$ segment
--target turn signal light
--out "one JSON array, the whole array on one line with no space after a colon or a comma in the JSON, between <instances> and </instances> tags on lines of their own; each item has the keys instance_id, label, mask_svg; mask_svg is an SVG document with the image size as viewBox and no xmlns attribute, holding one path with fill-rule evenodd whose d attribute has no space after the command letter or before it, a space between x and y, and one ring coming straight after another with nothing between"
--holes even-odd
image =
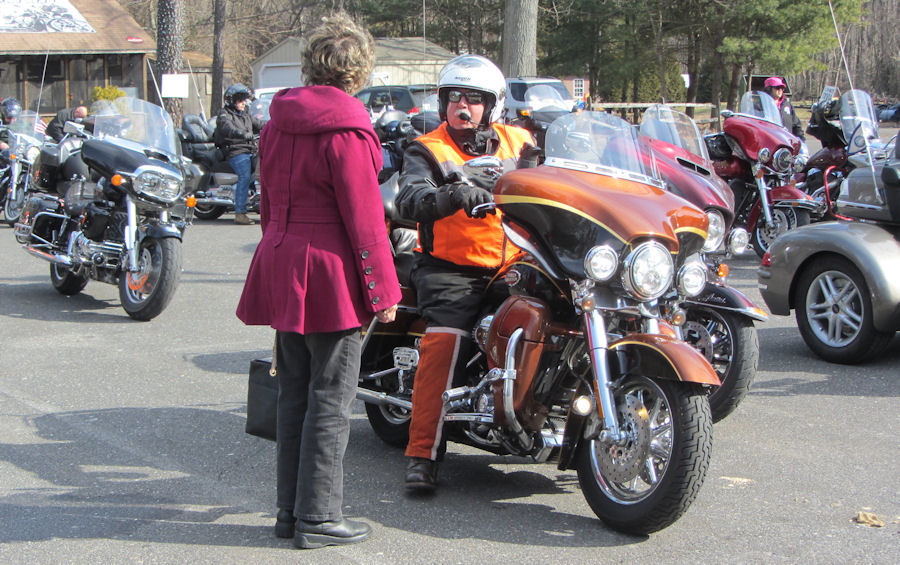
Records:
<instances>
[{"instance_id":1,"label":"turn signal light","mask_svg":"<svg viewBox=\"0 0 900 565\"><path fill-rule=\"evenodd\" d=\"M723 279L727 277L729 273L729 268L727 264L723 263L718 266L717 274L720 279Z\"/></svg>"},{"instance_id":2,"label":"turn signal light","mask_svg":"<svg viewBox=\"0 0 900 565\"><path fill-rule=\"evenodd\" d=\"M192 208L196 206L197 200L196 202L196 198L193 194L186 199L186 203L187 207Z\"/></svg>"},{"instance_id":3,"label":"turn signal light","mask_svg":"<svg viewBox=\"0 0 900 565\"><path fill-rule=\"evenodd\" d=\"M593 406L593 402L590 396L585 395L581 395L574 400L572 406L572 410L577 414L581 416L586 416L590 414Z\"/></svg>"},{"instance_id":4,"label":"turn signal light","mask_svg":"<svg viewBox=\"0 0 900 565\"><path fill-rule=\"evenodd\" d=\"M124 181L124 177L120 174L116 174L111 177L110 182L115 186L120 186L122 185Z\"/></svg>"}]
</instances>

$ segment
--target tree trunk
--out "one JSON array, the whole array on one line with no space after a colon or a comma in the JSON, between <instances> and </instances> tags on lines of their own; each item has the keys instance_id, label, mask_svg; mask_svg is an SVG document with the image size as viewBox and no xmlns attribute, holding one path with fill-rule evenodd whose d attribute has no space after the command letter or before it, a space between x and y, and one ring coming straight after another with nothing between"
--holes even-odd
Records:
<instances>
[{"instance_id":1,"label":"tree trunk","mask_svg":"<svg viewBox=\"0 0 900 565\"><path fill-rule=\"evenodd\" d=\"M732 110L737 106L738 85L740 80L742 65L736 63L731 65L731 75L727 99L727 107Z\"/></svg>"},{"instance_id":2,"label":"tree trunk","mask_svg":"<svg viewBox=\"0 0 900 565\"><path fill-rule=\"evenodd\" d=\"M502 43L502 70L507 77L517 76L536 75L536 52L536 34L538 15L538 0L507 0L505 10Z\"/></svg>"},{"instance_id":3,"label":"tree trunk","mask_svg":"<svg viewBox=\"0 0 900 565\"><path fill-rule=\"evenodd\" d=\"M181 0L158 0L157 57L157 68L159 81L163 74L171 74L181 72L183 65L182 56L183 44ZM162 103L175 124L180 124L183 111L182 98L165 98Z\"/></svg>"},{"instance_id":4,"label":"tree trunk","mask_svg":"<svg viewBox=\"0 0 900 565\"><path fill-rule=\"evenodd\" d=\"M662 0L658 0L657 5L657 11L654 15L654 22L653 24L656 48L658 75L660 83L660 102L665 103L668 101L666 64L665 60L664 51L663 18L666 8L663 4Z\"/></svg>"},{"instance_id":5,"label":"tree trunk","mask_svg":"<svg viewBox=\"0 0 900 565\"><path fill-rule=\"evenodd\" d=\"M227 0L213 0L214 6L214 27L212 73L212 81L210 97L210 117L216 116L222 107L222 103L224 87L224 59L225 39L226 17L226 8Z\"/></svg>"}]
</instances>

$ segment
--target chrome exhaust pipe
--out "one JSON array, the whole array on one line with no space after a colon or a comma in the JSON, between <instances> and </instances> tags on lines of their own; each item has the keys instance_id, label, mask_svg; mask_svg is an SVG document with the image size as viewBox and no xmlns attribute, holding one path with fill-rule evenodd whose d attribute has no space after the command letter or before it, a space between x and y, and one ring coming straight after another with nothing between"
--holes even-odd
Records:
<instances>
[{"instance_id":1,"label":"chrome exhaust pipe","mask_svg":"<svg viewBox=\"0 0 900 565\"><path fill-rule=\"evenodd\" d=\"M412 411L412 402L396 398L384 393L358 387L356 393L356 398L370 404L385 406L389 405L398 407Z\"/></svg>"},{"instance_id":2,"label":"chrome exhaust pipe","mask_svg":"<svg viewBox=\"0 0 900 565\"><path fill-rule=\"evenodd\" d=\"M507 425L516 435L523 448L527 450L531 449L533 445L533 441L518 421L515 415L514 408L514 386L516 378L515 359L515 350L524 332L523 328L518 328L511 335L507 345L505 363L503 390L503 410L507 421Z\"/></svg>"},{"instance_id":3,"label":"chrome exhaust pipe","mask_svg":"<svg viewBox=\"0 0 900 565\"><path fill-rule=\"evenodd\" d=\"M45 260L51 263L60 264L69 267L73 266L72 260L66 256L54 253L51 253L29 246L24 247L25 251L32 255Z\"/></svg>"},{"instance_id":4,"label":"chrome exhaust pipe","mask_svg":"<svg viewBox=\"0 0 900 565\"><path fill-rule=\"evenodd\" d=\"M205 205L232 206L234 205L233 201L228 199L224 199L210 197L210 198L196 198L196 204Z\"/></svg>"}]
</instances>

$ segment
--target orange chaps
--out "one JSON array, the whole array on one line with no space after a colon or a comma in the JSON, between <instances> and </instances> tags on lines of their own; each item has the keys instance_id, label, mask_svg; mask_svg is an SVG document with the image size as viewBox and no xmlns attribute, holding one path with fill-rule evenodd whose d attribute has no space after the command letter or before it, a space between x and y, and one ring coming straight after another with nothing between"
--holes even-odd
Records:
<instances>
[{"instance_id":1,"label":"orange chaps","mask_svg":"<svg viewBox=\"0 0 900 565\"><path fill-rule=\"evenodd\" d=\"M466 362L460 359L467 347L469 336L468 332L450 327L429 327L421 341L419 362L415 377L412 400L413 407L409 433L409 441L405 454L410 457L417 457L439 460L442 455L442 423L445 413L442 398L443 392L452 387L457 366Z\"/></svg>"}]
</instances>

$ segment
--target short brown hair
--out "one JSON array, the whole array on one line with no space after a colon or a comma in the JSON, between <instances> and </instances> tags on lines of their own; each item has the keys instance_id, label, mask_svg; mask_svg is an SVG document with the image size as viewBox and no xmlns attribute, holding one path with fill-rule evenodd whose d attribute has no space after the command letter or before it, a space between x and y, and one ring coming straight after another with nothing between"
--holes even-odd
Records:
<instances>
[{"instance_id":1,"label":"short brown hair","mask_svg":"<svg viewBox=\"0 0 900 565\"><path fill-rule=\"evenodd\" d=\"M330 85L352 94L359 90L368 80L374 65L374 40L366 28L354 21L347 14L340 14L322 19L322 23L309 35L302 57L302 64L306 85Z\"/></svg>"}]
</instances>

